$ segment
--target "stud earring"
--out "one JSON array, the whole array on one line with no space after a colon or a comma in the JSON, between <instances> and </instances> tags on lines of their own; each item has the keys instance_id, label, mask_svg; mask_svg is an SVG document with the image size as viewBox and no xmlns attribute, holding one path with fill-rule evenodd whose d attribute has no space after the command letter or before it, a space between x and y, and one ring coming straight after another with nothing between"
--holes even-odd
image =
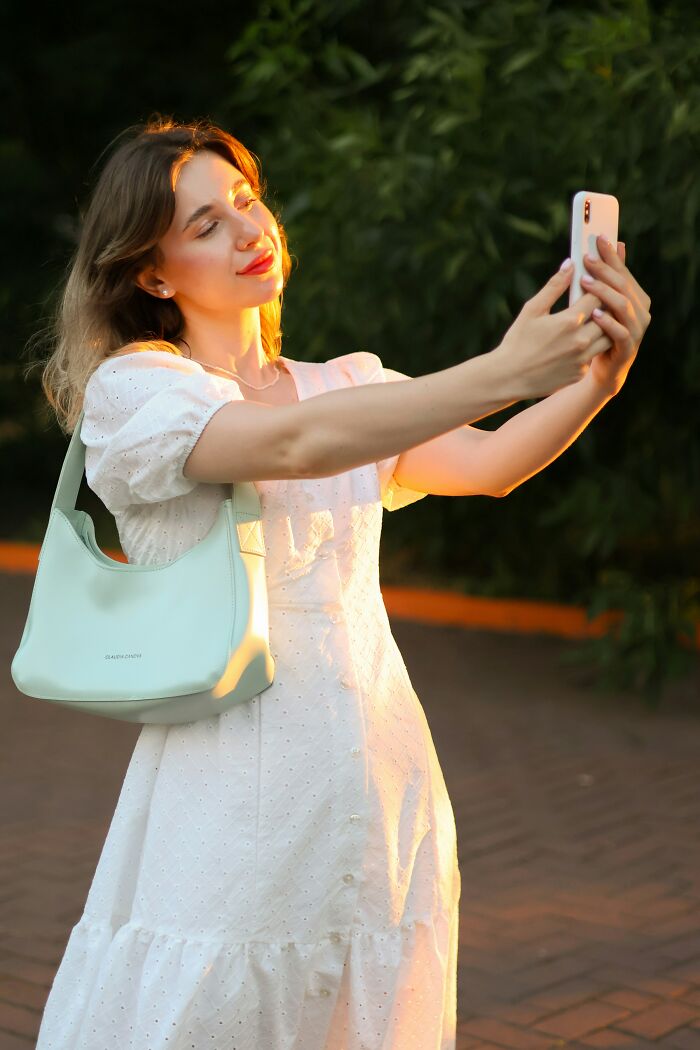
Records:
<instances>
[{"instance_id":1,"label":"stud earring","mask_svg":"<svg viewBox=\"0 0 700 1050\"><path fill-rule=\"evenodd\" d=\"M162 295L168 295L168 293L167 289L162 289Z\"/></svg>"}]
</instances>

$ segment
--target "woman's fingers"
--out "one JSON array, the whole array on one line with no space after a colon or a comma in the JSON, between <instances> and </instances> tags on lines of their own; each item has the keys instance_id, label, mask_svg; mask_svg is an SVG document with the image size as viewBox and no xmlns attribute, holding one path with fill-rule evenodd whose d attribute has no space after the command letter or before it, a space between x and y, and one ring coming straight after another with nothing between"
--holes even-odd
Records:
<instances>
[{"instance_id":1,"label":"woman's fingers","mask_svg":"<svg viewBox=\"0 0 700 1050\"><path fill-rule=\"evenodd\" d=\"M634 323L635 313L633 305L626 295L612 287L605 280L592 279L588 281L585 276L581 278L582 287L599 297L602 301L612 312L619 322L627 326L630 323Z\"/></svg>"},{"instance_id":2,"label":"woman's fingers","mask_svg":"<svg viewBox=\"0 0 700 1050\"><path fill-rule=\"evenodd\" d=\"M610 348L612 344L612 339L601 327L597 322L596 318L592 318L582 326L581 332L587 335L591 340L587 352L592 356Z\"/></svg>"},{"instance_id":3,"label":"woman's fingers","mask_svg":"<svg viewBox=\"0 0 700 1050\"><path fill-rule=\"evenodd\" d=\"M597 238L602 259L591 259L588 255L584 256L584 264L593 272L592 279L583 279L592 275L584 275L581 280L582 286L599 297L619 323L625 327L633 338L637 338L637 330L644 326L650 299L634 279L625 265L622 257L625 253L624 244L619 241L617 250L613 249L604 238Z\"/></svg>"},{"instance_id":4,"label":"woman's fingers","mask_svg":"<svg viewBox=\"0 0 700 1050\"><path fill-rule=\"evenodd\" d=\"M594 319L596 323L610 338L612 344L624 347L628 352L635 344L635 338L633 333L626 325L622 324L609 314L604 311L600 316Z\"/></svg>"},{"instance_id":5,"label":"woman's fingers","mask_svg":"<svg viewBox=\"0 0 700 1050\"><path fill-rule=\"evenodd\" d=\"M604 238L599 237L597 241L601 258L597 259L584 255L583 262L594 278L603 280L612 287L624 292L630 300L640 306L642 312L647 312L651 302L650 298L625 265L626 248L623 242L618 242L618 250L613 249ZM620 247L623 253L620 256Z\"/></svg>"}]
</instances>

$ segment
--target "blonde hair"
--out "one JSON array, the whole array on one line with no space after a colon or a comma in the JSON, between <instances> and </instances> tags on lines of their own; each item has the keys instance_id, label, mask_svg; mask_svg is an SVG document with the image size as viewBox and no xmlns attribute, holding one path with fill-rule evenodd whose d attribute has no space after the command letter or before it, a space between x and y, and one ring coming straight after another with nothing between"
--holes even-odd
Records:
<instances>
[{"instance_id":1,"label":"blonde hair","mask_svg":"<svg viewBox=\"0 0 700 1050\"><path fill-rule=\"evenodd\" d=\"M32 346L37 340L48 343L49 355L32 362L26 372L37 366L43 367L41 386L63 432L72 433L81 412L86 384L98 365L119 349L153 349L184 356L174 343L184 331L184 317L173 299L158 300L139 287L133 279L145 266L161 262L157 243L170 227L175 209L174 189L180 169L196 152L206 149L218 153L242 172L256 196L262 198L267 189L255 156L240 141L205 118L184 124L158 114L143 124L133 125L122 134L134 133L113 152L99 175L81 221L80 234L48 325L28 341ZM277 298L259 307L262 344L268 362L280 356L282 339L281 316L283 290ZM282 272L285 286L292 267L284 229L277 213L273 211L282 245Z\"/></svg>"}]
</instances>

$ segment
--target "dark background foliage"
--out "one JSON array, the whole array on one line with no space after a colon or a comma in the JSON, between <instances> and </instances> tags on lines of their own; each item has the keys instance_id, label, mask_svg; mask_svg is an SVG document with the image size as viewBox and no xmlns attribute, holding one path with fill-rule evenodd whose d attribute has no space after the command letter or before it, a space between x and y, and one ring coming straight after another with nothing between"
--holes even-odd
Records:
<instances>
[{"instance_id":1,"label":"dark background foliage","mask_svg":"<svg viewBox=\"0 0 700 1050\"><path fill-rule=\"evenodd\" d=\"M120 2L69 19L63 7L37 18L30 6L3 7L5 54L0 76L5 101L0 130L0 220L5 250L0 257L2 486L9 497L0 526L4 538L41 541L66 442L46 411L36 372L25 378L26 342L41 326L78 231L79 214L109 141L126 126L159 111L183 120L206 114L233 132L260 158L271 200L280 208L296 263L284 297L284 352L294 359L322 360L360 348L378 353L386 365L412 375L425 374L495 348L520 309L569 253L569 202L579 188L615 194L620 201L620 237L626 244L628 266L651 297L653 319L625 386L560 458L504 499L431 497L383 520L382 575L385 582L433 583L474 594L545 599L625 612L620 631L569 650L599 685L635 688L658 702L663 682L698 658L685 641L700 613L700 340L692 312L698 285L700 94L700 10L693 3L622 0L584 4L525 0L383 0L282 0L228 7L204 1L194 7L176 2L163 9ZM112 520L84 484L81 504L92 511L102 545L119 545ZM491 430L529 404L524 402L474 424Z\"/></svg>"}]
</instances>

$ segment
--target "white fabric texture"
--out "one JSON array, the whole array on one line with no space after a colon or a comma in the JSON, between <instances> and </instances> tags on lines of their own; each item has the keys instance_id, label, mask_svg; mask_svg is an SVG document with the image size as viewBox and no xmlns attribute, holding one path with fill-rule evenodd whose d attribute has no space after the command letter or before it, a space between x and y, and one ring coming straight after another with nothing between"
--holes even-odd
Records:
<instances>
[{"instance_id":1,"label":"white fabric texture","mask_svg":"<svg viewBox=\"0 0 700 1050\"><path fill-rule=\"evenodd\" d=\"M267 690L217 716L182 725L144 725L139 733L81 917L72 929L43 1013L37 1050L455 1050L459 873L454 815L428 724L392 633L379 586L378 558L383 504L406 505L426 495L395 485L395 456L329 477L258 482L265 539L271 651L276 663L275 681ZM168 562L204 537L230 487L191 482L181 474L186 456L217 407L243 397L235 381L211 376L197 362L149 349L103 362L87 384L83 425L88 483L115 515L128 561L147 564ZM283 360L293 377L300 401L329 389L388 380L378 355L359 350L321 363Z\"/></svg>"}]
</instances>

